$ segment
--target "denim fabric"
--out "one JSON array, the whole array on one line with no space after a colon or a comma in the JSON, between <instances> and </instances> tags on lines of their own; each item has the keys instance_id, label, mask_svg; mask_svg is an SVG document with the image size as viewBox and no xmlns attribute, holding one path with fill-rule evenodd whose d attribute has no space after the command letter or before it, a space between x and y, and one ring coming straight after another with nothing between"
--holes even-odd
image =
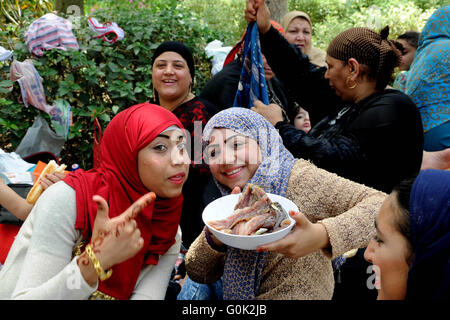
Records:
<instances>
[{"instance_id":1,"label":"denim fabric","mask_svg":"<svg viewBox=\"0 0 450 320\"><path fill-rule=\"evenodd\" d=\"M183 286L181 291L178 295L177 300L223 300L222 279L219 280L211 284L203 284L195 282L189 278L187 278Z\"/></svg>"}]
</instances>

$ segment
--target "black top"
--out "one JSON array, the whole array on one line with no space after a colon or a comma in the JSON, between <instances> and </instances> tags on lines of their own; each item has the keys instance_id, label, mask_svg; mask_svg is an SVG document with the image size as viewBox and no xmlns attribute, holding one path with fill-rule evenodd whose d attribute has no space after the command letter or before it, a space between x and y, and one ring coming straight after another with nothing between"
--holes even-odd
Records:
<instances>
[{"instance_id":1,"label":"black top","mask_svg":"<svg viewBox=\"0 0 450 320\"><path fill-rule=\"evenodd\" d=\"M233 106L234 101L240 77L241 67L240 59L236 59L228 64L208 81L200 92L199 97L207 100L214 104L219 110L223 110Z\"/></svg>"},{"instance_id":2,"label":"black top","mask_svg":"<svg viewBox=\"0 0 450 320\"><path fill-rule=\"evenodd\" d=\"M190 143L187 148L191 150L190 156L193 163L190 167L188 178L183 187L183 205L180 224L182 231L182 242L184 247L188 248L201 232L204 226L202 219L202 213L205 206L202 197L210 176L210 171L208 167L202 160L201 138L203 129L207 122L218 110L213 104L199 97L196 97L191 100L178 106L173 112L180 120L185 128L191 135ZM195 127L195 121L198 121L198 127Z\"/></svg>"},{"instance_id":3,"label":"black top","mask_svg":"<svg viewBox=\"0 0 450 320\"><path fill-rule=\"evenodd\" d=\"M308 159L320 167L350 179L380 190L389 193L396 184L420 170L423 152L423 129L420 114L412 100L402 92L395 90L386 90L372 94L356 104L350 105L341 100L333 91L324 77L327 68L320 68L310 63L307 56L302 54L298 48L289 44L275 29L271 28L267 33L260 37L262 50L273 70L288 89L291 94L311 115L313 127L308 135L285 122L280 122L276 125L286 147L295 157Z\"/></svg>"},{"instance_id":4,"label":"black top","mask_svg":"<svg viewBox=\"0 0 450 320\"><path fill-rule=\"evenodd\" d=\"M209 81L206 83L199 96L209 101L215 105L221 110L223 110L233 106L240 77L242 66L241 59L237 58L228 64ZM290 115L293 108L293 100L289 97L288 92L281 81L274 77L267 82L269 98L269 102L278 104Z\"/></svg>"}]
</instances>

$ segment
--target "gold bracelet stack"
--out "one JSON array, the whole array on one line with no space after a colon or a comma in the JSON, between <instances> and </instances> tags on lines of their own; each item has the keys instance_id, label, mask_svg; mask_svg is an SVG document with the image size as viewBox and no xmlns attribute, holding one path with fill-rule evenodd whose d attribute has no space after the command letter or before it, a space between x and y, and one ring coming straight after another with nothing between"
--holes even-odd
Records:
<instances>
[{"instance_id":1,"label":"gold bracelet stack","mask_svg":"<svg viewBox=\"0 0 450 320\"><path fill-rule=\"evenodd\" d=\"M90 245L91 244L88 244L85 250L94 266L94 268L97 274L101 281L104 281L111 277L112 273L112 269L109 269L106 273L104 270L101 266L99 261L95 255Z\"/></svg>"}]
</instances>

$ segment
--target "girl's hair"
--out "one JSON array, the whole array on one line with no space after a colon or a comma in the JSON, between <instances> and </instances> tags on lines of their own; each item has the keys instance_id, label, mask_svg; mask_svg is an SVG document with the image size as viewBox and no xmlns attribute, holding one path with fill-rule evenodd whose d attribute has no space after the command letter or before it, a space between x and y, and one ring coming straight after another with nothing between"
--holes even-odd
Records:
<instances>
[{"instance_id":1,"label":"girl's hair","mask_svg":"<svg viewBox=\"0 0 450 320\"><path fill-rule=\"evenodd\" d=\"M410 217L410 201L411 191L414 183L417 177L417 173L411 177L406 179L401 182L392 190L392 194L397 203L397 210L393 210L397 213L394 219L395 227L408 241L412 252L412 237Z\"/></svg>"},{"instance_id":2,"label":"girl's hair","mask_svg":"<svg viewBox=\"0 0 450 320\"><path fill-rule=\"evenodd\" d=\"M407 43L415 48L419 47L418 46L419 37L420 33L415 31L408 31L403 34L399 36L398 36L397 40L405 40Z\"/></svg>"},{"instance_id":3,"label":"girl's hair","mask_svg":"<svg viewBox=\"0 0 450 320\"><path fill-rule=\"evenodd\" d=\"M294 102L293 106L294 107L290 108L290 112L288 112L288 117L290 121L291 124L294 124L295 119L301 107L297 102Z\"/></svg>"}]
</instances>

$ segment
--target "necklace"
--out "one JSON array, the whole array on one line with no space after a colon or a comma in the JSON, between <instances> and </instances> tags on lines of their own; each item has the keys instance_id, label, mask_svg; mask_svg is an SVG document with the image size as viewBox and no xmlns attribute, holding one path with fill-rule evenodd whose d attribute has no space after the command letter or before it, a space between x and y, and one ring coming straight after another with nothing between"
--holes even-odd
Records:
<instances>
[{"instance_id":1,"label":"necklace","mask_svg":"<svg viewBox=\"0 0 450 320\"><path fill-rule=\"evenodd\" d=\"M340 110L336 117L330 121L329 120L329 125L334 125L338 119L339 120L350 108L351 107L345 107L341 110Z\"/></svg>"}]
</instances>

